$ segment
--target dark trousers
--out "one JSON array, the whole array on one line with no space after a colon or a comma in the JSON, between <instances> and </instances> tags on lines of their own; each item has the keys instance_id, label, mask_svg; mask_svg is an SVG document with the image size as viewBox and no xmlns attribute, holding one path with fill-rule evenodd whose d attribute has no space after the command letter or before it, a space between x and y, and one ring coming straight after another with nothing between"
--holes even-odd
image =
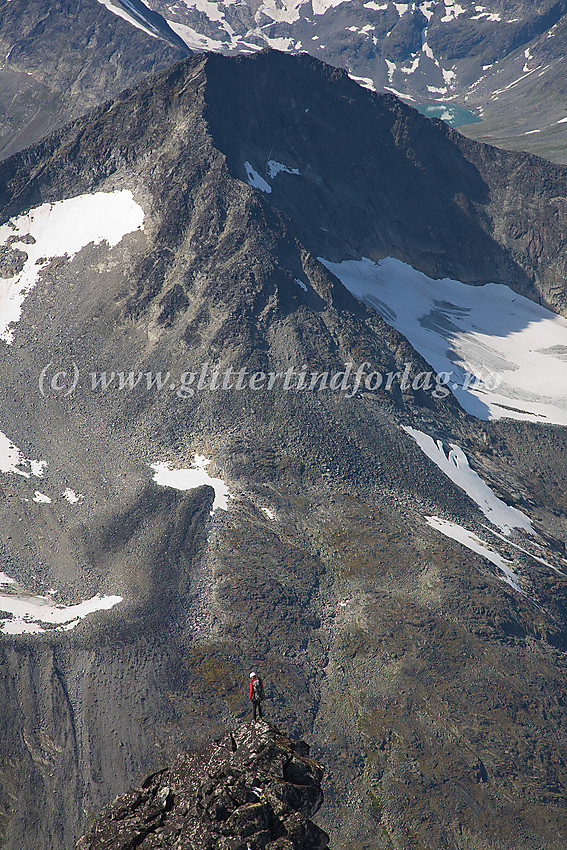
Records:
<instances>
[{"instance_id":1,"label":"dark trousers","mask_svg":"<svg viewBox=\"0 0 567 850\"><path fill-rule=\"evenodd\" d=\"M257 712L258 714L260 719L262 719L262 714L261 703L258 701L253 701L253 719L256 720L257 718Z\"/></svg>"}]
</instances>

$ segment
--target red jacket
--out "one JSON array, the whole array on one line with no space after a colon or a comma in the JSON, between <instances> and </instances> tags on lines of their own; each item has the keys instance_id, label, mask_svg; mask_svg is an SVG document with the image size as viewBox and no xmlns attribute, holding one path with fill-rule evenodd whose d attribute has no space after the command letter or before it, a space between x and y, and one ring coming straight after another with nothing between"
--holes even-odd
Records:
<instances>
[{"instance_id":1,"label":"red jacket","mask_svg":"<svg viewBox=\"0 0 567 850\"><path fill-rule=\"evenodd\" d=\"M261 690L262 693L263 689L262 682L259 677L255 677L255 679L251 680L250 685L250 693L249 700L252 701L253 699L253 684L256 680L260 682Z\"/></svg>"}]
</instances>

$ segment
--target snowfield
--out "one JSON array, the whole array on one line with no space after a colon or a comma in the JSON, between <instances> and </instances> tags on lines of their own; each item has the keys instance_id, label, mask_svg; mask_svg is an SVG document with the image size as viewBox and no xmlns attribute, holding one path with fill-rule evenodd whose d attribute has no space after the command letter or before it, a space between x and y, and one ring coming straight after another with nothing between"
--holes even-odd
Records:
<instances>
[{"instance_id":1,"label":"snowfield","mask_svg":"<svg viewBox=\"0 0 567 850\"><path fill-rule=\"evenodd\" d=\"M319 258L356 298L378 312L387 323L401 332L438 374L446 373L448 386L465 411L482 420L506 418L567 425L567 320L516 293L505 285L491 283L481 286L473 286L449 279L434 280L397 259L387 258L376 263L366 258L335 263Z\"/></svg>"},{"instance_id":2,"label":"snowfield","mask_svg":"<svg viewBox=\"0 0 567 850\"><path fill-rule=\"evenodd\" d=\"M9 344L13 341L12 325L20 319L23 301L36 284L42 269L55 257L66 256L70 261L86 245L106 241L111 248L117 245L125 235L136 230L144 230L144 211L134 200L130 189L82 195L51 204L47 203L30 210L0 227L0 248L5 245L5 250L12 248L27 255L22 270L7 279L0 278L0 339Z\"/></svg>"}]
</instances>

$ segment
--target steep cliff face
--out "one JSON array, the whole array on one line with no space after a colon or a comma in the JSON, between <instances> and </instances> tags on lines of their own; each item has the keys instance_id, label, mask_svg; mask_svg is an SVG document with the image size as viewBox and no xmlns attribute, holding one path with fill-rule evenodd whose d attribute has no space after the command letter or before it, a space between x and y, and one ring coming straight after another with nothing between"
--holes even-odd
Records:
<instances>
[{"instance_id":1,"label":"steep cliff face","mask_svg":"<svg viewBox=\"0 0 567 850\"><path fill-rule=\"evenodd\" d=\"M77 850L102 850L106 848L159 848L180 847L193 850L326 850L329 837L310 820L322 805L323 795L321 789L322 767L309 758L309 747L304 741L293 741L267 722L259 721L250 725L243 725L196 752L180 755L172 766L146 778L140 787L118 798L104 810L90 829L77 843Z\"/></svg>"},{"instance_id":2,"label":"steep cliff face","mask_svg":"<svg viewBox=\"0 0 567 850\"><path fill-rule=\"evenodd\" d=\"M245 58L190 57L0 165L2 269L9 292L0 317L1 512L3 569L0 626L6 694L0 732L6 848L71 846L101 806L162 763L167 748L196 746L241 723L248 711L246 684L250 669L260 670L270 687L266 715L294 736L307 736L328 768L320 823L338 847L503 849L564 847L566 771L559 753L565 741L567 482L563 399L540 377L500 400L507 412L533 421L485 421L464 411L458 390L432 391L430 349L416 350L426 331L444 353L464 340L488 360L498 340L514 341L533 326L544 329L513 364L505 348L498 369L511 381L537 355L558 370L566 349L562 320L521 295L564 306L565 272L553 249L564 238L560 167L470 143L393 100L362 90L342 73L304 57L264 54ZM341 284L342 260L382 277L370 294ZM348 364L367 364L374 381L341 387ZM405 302L417 305L415 349L402 322ZM306 389L298 375L335 375L333 386ZM523 210L523 234L514 230L513 202ZM488 299L484 314L458 298ZM460 274L483 288L436 278ZM489 410L490 389L482 385L477 402ZM490 313L486 333L475 324Z\"/></svg>"}]
</instances>

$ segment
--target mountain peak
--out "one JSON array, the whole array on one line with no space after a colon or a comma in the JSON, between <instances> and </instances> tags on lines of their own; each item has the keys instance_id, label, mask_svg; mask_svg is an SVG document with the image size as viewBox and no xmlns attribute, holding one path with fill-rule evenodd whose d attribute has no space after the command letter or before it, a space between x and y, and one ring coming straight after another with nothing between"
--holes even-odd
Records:
<instances>
[{"instance_id":1,"label":"mountain peak","mask_svg":"<svg viewBox=\"0 0 567 850\"><path fill-rule=\"evenodd\" d=\"M77 843L77 850L102 850L109 847L134 848L159 848L182 847L186 850L248 850L254 848L271 850L325 850L329 837L310 820L323 802L321 787L323 767L309 757L309 746L303 741L294 741L265 720L242 725L199 750L180 754L171 767L148 776L139 787L119 797L106 807L88 831Z\"/></svg>"}]
</instances>

